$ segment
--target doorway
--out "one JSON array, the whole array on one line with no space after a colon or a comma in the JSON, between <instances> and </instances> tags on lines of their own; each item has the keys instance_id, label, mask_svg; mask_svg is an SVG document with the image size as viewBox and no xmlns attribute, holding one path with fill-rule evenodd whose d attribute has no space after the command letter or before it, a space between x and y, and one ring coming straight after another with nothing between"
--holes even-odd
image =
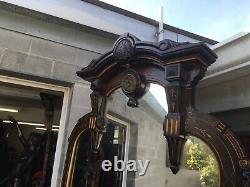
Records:
<instances>
[{"instance_id":1,"label":"doorway","mask_svg":"<svg viewBox=\"0 0 250 187\"><path fill-rule=\"evenodd\" d=\"M0 171L0 186L16 186L20 187L39 186L39 185L48 186L52 185L52 172L55 177L56 168L54 166L59 164L54 162L55 158L55 152L61 151L57 149L61 143L59 132L63 129L65 124L62 121L61 115L65 113L65 93L64 89L57 89L57 86L50 87L52 85L37 82L9 77L0 76L0 152L0 168L6 168Z\"/></svg>"},{"instance_id":2,"label":"doorway","mask_svg":"<svg viewBox=\"0 0 250 187\"><path fill-rule=\"evenodd\" d=\"M127 150L128 144L129 133L128 128L129 130L129 124L113 115L107 114L108 123L107 126L107 132L104 136L101 145L104 155L104 160L108 160L111 161L113 167L114 165L114 160L115 156L118 160L126 161L128 156ZM125 187L126 185L126 179L127 175L126 171L114 171L114 167L110 171L106 172L105 173L102 169L101 171L100 186L121 187ZM120 168L120 165L117 166Z\"/></svg>"}]
</instances>

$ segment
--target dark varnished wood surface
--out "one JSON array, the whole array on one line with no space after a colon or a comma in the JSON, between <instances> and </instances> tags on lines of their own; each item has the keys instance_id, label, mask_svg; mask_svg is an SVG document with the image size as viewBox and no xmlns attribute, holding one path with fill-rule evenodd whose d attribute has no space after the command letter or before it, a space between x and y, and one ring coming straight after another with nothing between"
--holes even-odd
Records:
<instances>
[{"instance_id":1,"label":"dark varnished wood surface","mask_svg":"<svg viewBox=\"0 0 250 187\"><path fill-rule=\"evenodd\" d=\"M168 40L164 40L157 43L144 42L129 34L125 34L118 39L111 50L96 60L94 60L86 67L77 73L78 76L91 83L91 88L96 95L97 99L107 97L114 91L122 86L121 84L126 74L130 70L135 71L141 79L139 82L133 81L136 84L141 84L154 83L162 85L166 90L166 96L168 104L168 114L166 114L165 121L163 125L164 133L168 141L169 147L173 148L170 152L170 157L173 173L178 172L182 150L173 146L177 146L171 142L178 141L184 145L186 135L192 135L198 137L208 144L215 154L220 166L220 185L227 187L239 187L248 185L243 176L243 172L249 171L250 167L249 160L244 150L237 139L227 126L216 119L206 114L202 114L195 111L195 100L194 102L195 87L204 76L208 66L215 62L217 55L203 43L179 43ZM91 129L91 134L101 141L102 133L105 133L105 125L102 125L105 121L96 104L91 96L92 104L92 111L80 119L71 134L66 159L62 187L71 187L70 180L73 178L68 175L73 175L72 170L72 157L77 139L86 129ZM130 88L136 88L128 96L132 101L136 101L140 97L137 93L141 86L133 86ZM95 164L96 171L89 184L90 187L98 186L98 168ZM98 155L98 146L97 142L92 142L96 147L95 154Z\"/></svg>"}]
</instances>

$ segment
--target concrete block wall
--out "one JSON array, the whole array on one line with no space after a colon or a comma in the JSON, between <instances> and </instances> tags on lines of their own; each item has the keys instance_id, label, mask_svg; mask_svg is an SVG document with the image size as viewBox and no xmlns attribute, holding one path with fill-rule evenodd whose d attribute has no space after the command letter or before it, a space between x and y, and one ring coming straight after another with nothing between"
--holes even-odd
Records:
<instances>
[{"instance_id":1,"label":"concrete block wall","mask_svg":"<svg viewBox=\"0 0 250 187\"><path fill-rule=\"evenodd\" d=\"M121 119L129 122L130 126L130 134L128 154L128 159L139 160L145 161L146 160L151 160L147 171L144 176L139 176L137 173L129 172L128 171L126 183L128 187L154 187L181 187L186 186L199 187L201 186L200 177L200 173L197 171L188 170L184 168L181 168L177 175L172 174L171 170L167 165L166 160L168 157L168 150L166 141L163 132L162 126L164 119L164 115L156 114L158 109L157 107L153 113L151 108L147 103L153 102L151 100L147 100L139 99L139 108L132 108L127 106L127 98L120 89L113 92L108 99L107 106L107 113L111 113L114 115L120 116ZM145 94L144 98L150 99ZM183 180L178 180L181 178Z\"/></svg>"},{"instance_id":2,"label":"concrete block wall","mask_svg":"<svg viewBox=\"0 0 250 187\"><path fill-rule=\"evenodd\" d=\"M196 102L197 100L197 108L204 112L209 113L232 110L248 107L250 106L250 96L249 98L250 90L249 84L250 78L250 33L243 33L231 38L214 46L214 51L218 56L217 61L209 67L206 75L203 80L201 80L197 87Z\"/></svg>"},{"instance_id":3,"label":"concrete block wall","mask_svg":"<svg viewBox=\"0 0 250 187\"><path fill-rule=\"evenodd\" d=\"M7 11L3 8L0 7L0 28L15 32L24 34L22 42L28 42L28 36L32 36L46 40L53 41L53 42L62 44L66 46L71 46L77 48L81 50L91 51L95 53L102 54L112 47L114 40L104 36L96 35L88 31L83 31L76 27L72 27L65 25L59 24L61 23L56 24L56 20L54 21L55 23L51 23L50 20L41 20L26 16L20 14ZM19 36L14 34L11 36L20 40ZM24 46L20 45L19 44L19 48L24 49ZM8 43L8 40L5 42Z\"/></svg>"},{"instance_id":4,"label":"concrete block wall","mask_svg":"<svg viewBox=\"0 0 250 187\"><path fill-rule=\"evenodd\" d=\"M90 104L89 95L91 91L88 83L76 76L76 72L88 65L91 60L100 56L102 52L109 50L112 46L113 41L87 33L68 28L58 25L44 22L24 16L18 16L15 14L7 12L1 10L0 15L0 71L4 72L8 76L21 76L31 80L42 81L46 80L51 83L56 84L66 83L67 87L70 87L71 93L69 97L70 102L69 106L65 106L68 108L68 115L65 127L62 150L58 150L60 156L55 167L57 171L53 173L52 180L52 186L60 186L61 179L64 166L64 160L66 155L68 138L78 119L90 111Z\"/></svg>"},{"instance_id":5,"label":"concrete block wall","mask_svg":"<svg viewBox=\"0 0 250 187\"><path fill-rule=\"evenodd\" d=\"M160 120L158 115L154 115L151 110L147 109L148 106L141 102L139 108L132 108L127 106L127 99L125 95L120 90L116 90L110 97L107 103L107 111L122 117L130 122L130 135L128 155L128 160L133 159L145 161L150 159L150 163L147 171L144 176L140 176L137 174L130 172L128 174L127 186L131 187L135 186L136 187L144 186L146 187L157 186L161 187L165 185L167 181L168 175L167 175L169 168L166 167L166 151L167 151L165 138L163 135L162 124L164 119L164 115Z\"/></svg>"},{"instance_id":6,"label":"concrete block wall","mask_svg":"<svg viewBox=\"0 0 250 187\"><path fill-rule=\"evenodd\" d=\"M226 111L234 109L238 109L248 107L250 106L250 86L249 88L250 75L246 76L245 76L235 79L233 79L221 82L216 84L212 84L205 87L198 88L197 90L196 99L197 107L200 111L208 113L218 112L222 111Z\"/></svg>"},{"instance_id":7,"label":"concrete block wall","mask_svg":"<svg viewBox=\"0 0 250 187\"><path fill-rule=\"evenodd\" d=\"M83 80L76 76L76 72L87 65L92 59L97 58L100 54L92 52L50 41L19 33L13 31L9 31L4 29L0 29L0 68L4 70L36 76L73 83L78 82L84 82Z\"/></svg>"}]
</instances>

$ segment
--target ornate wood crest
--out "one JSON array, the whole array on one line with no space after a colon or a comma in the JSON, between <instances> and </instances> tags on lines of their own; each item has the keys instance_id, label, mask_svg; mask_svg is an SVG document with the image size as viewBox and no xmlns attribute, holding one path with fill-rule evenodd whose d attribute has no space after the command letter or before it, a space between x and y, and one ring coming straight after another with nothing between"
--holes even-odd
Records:
<instances>
[{"instance_id":1,"label":"ornate wood crest","mask_svg":"<svg viewBox=\"0 0 250 187\"><path fill-rule=\"evenodd\" d=\"M166 95L169 107L163 124L164 134L168 142L169 148L169 156L171 164L171 169L173 173L178 173L183 147L185 143L187 135L194 135L206 142L212 148L220 163L221 174L220 179L221 186L248 186L247 178L249 175L249 159L236 138L227 126L216 119L206 114L201 114L195 111L194 99L195 87L199 80L203 78L208 66L216 60L217 56L203 43L179 43L168 40L164 40L158 43L144 42L129 34L125 34L116 41L112 50L103 55L98 59L93 61L86 67L77 73L78 76L91 83L91 88L94 94L91 94L92 108L92 112L81 118L71 134L69 141L69 145L63 178L62 187L71 187L72 174L74 166L74 152L77 142L83 131L90 130L91 138L91 155L92 169L97 168L98 164L98 148L106 127L105 123L105 119L102 112L105 106L105 98L109 96L115 89L121 88L125 95L129 98L128 105L132 107L138 107L138 99L145 93L148 83L158 83L166 89ZM96 171L88 181L89 186L97 186L98 174ZM101 101L101 106L97 103Z\"/></svg>"}]
</instances>

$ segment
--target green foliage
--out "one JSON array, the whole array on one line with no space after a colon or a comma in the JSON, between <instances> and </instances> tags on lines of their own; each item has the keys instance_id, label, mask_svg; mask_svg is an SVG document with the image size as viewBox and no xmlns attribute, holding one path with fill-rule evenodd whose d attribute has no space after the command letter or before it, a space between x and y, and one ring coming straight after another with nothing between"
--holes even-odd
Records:
<instances>
[{"instance_id":1,"label":"green foliage","mask_svg":"<svg viewBox=\"0 0 250 187\"><path fill-rule=\"evenodd\" d=\"M196 170L198 170L200 173L201 186L204 187L217 187L218 185L218 177L219 177L217 165L216 161L213 156L212 152L210 150L207 145L206 145L198 139L194 138L190 138L188 143L185 148L186 156L185 154L186 157L184 162L187 169Z\"/></svg>"}]
</instances>

